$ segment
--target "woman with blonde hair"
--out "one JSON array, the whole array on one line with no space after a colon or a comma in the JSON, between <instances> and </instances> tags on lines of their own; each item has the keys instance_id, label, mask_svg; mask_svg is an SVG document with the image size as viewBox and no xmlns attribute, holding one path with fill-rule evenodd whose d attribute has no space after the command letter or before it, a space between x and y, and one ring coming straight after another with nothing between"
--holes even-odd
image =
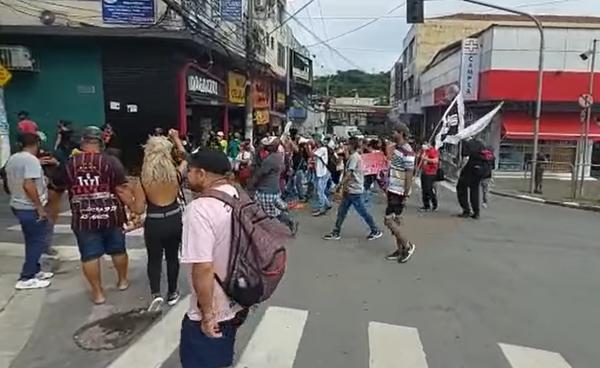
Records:
<instances>
[{"instance_id":1,"label":"woman with blonde hair","mask_svg":"<svg viewBox=\"0 0 600 368\"><path fill-rule=\"evenodd\" d=\"M144 147L144 158L141 173L141 181L134 187L135 200L132 211L138 214L146 213L144 225L144 237L148 254L147 269L152 299L149 310L160 310L164 301L160 291L163 254L166 260L168 285L167 304L172 305L176 304L180 297L178 287L179 261L178 257L182 231L182 208L180 201L182 174L185 167L185 161L178 165L173 156L173 150L174 144L179 152L183 155L184 149L176 130L169 130L169 137L161 136L150 136Z\"/></svg>"}]
</instances>

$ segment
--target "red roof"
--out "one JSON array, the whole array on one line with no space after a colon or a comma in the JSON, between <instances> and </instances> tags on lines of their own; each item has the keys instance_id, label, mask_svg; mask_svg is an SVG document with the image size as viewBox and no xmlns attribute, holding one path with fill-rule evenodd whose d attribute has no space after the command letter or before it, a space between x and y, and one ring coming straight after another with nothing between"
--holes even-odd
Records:
<instances>
[{"instance_id":1,"label":"red roof","mask_svg":"<svg viewBox=\"0 0 600 368\"><path fill-rule=\"evenodd\" d=\"M539 139L546 140L577 140L581 137L583 130L583 125L580 121L580 114L576 112L549 112L541 115ZM524 112L517 112L509 111L502 114L503 133L505 138L529 140L533 138L533 125L534 121L532 116ZM600 125L597 124L596 119L591 120L589 138L595 141L600 141Z\"/></svg>"}]
</instances>

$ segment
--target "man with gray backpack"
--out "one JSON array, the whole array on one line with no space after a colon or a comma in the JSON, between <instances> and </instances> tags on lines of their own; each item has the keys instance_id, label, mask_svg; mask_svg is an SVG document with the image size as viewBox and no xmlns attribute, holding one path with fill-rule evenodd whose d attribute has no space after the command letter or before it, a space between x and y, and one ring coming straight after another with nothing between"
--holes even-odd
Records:
<instances>
[{"instance_id":1,"label":"man with gray backpack","mask_svg":"<svg viewBox=\"0 0 600 368\"><path fill-rule=\"evenodd\" d=\"M201 195L189 204L184 215L181 263L189 266L189 275L192 286L192 296L189 309L182 323L180 346L180 360L183 368L214 368L232 366L236 331L245 318L249 307L264 301L270 297L283 277L287 260L284 244L292 237L290 231L276 219L270 217L241 189L237 188L230 183L228 175L232 167L224 153L214 150L205 150L194 153L188 164L188 180L190 188Z\"/></svg>"}]
</instances>

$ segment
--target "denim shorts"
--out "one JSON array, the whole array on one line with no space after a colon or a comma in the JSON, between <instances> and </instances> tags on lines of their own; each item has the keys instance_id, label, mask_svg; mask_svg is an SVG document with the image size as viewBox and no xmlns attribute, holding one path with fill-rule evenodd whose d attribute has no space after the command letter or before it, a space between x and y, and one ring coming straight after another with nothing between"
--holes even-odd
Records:
<instances>
[{"instance_id":1,"label":"denim shorts","mask_svg":"<svg viewBox=\"0 0 600 368\"><path fill-rule=\"evenodd\" d=\"M196 322L189 319L187 315L183 318L180 341L180 361L183 368L221 368L233 366L234 346L237 328L232 321L220 322L219 326L223 336L217 339L207 337L201 330L200 322Z\"/></svg>"},{"instance_id":2,"label":"denim shorts","mask_svg":"<svg viewBox=\"0 0 600 368\"><path fill-rule=\"evenodd\" d=\"M111 255L126 254L125 239L125 234L121 228L108 228L110 229L90 230L82 230L78 229L74 231L77 241L82 262L85 262L97 259L106 254Z\"/></svg>"}]
</instances>

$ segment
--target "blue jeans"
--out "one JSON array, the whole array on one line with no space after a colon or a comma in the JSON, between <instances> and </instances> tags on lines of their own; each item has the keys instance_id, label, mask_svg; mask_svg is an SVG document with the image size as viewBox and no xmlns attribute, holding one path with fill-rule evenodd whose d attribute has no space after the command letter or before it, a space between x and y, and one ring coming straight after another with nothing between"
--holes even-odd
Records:
<instances>
[{"instance_id":1,"label":"blue jeans","mask_svg":"<svg viewBox=\"0 0 600 368\"><path fill-rule=\"evenodd\" d=\"M329 182L331 178L329 172L327 174L321 177L316 177L315 181L315 185L317 193L318 201L318 205L317 210L322 211L328 210L331 206L328 196L327 187Z\"/></svg>"},{"instance_id":2,"label":"blue jeans","mask_svg":"<svg viewBox=\"0 0 600 368\"><path fill-rule=\"evenodd\" d=\"M372 215L368 212L365 206L364 198L363 194L345 194L340 205L338 209L337 217L335 225L333 232L339 234L341 230L342 225L346 217L351 206L353 206L361 217L367 224L369 227L371 232L374 233L378 232L379 230L373 219Z\"/></svg>"},{"instance_id":3,"label":"blue jeans","mask_svg":"<svg viewBox=\"0 0 600 368\"><path fill-rule=\"evenodd\" d=\"M51 228L49 220L38 221L37 210L24 210L12 208L12 211L19 221L23 232L25 244L25 259L20 276L20 280L28 280L34 278L36 274L40 271L40 266L39 259L49 245L49 232Z\"/></svg>"},{"instance_id":4,"label":"blue jeans","mask_svg":"<svg viewBox=\"0 0 600 368\"><path fill-rule=\"evenodd\" d=\"M183 368L220 368L233 366L234 346L237 329L231 321L218 323L223 336L217 339L207 337L201 330L200 322L196 322L189 319L187 315L183 318L180 340L180 361Z\"/></svg>"},{"instance_id":5,"label":"blue jeans","mask_svg":"<svg viewBox=\"0 0 600 368\"><path fill-rule=\"evenodd\" d=\"M119 227L95 230L84 230L74 229L82 262L86 262L98 259L99 258L106 254L111 256L115 255L126 254L126 244L124 231Z\"/></svg>"},{"instance_id":6,"label":"blue jeans","mask_svg":"<svg viewBox=\"0 0 600 368\"><path fill-rule=\"evenodd\" d=\"M288 181L286 187L285 193L287 199L304 199L306 195L305 190L303 185L305 173L304 170L297 170L294 174Z\"/></svg>"}]
</instances>

